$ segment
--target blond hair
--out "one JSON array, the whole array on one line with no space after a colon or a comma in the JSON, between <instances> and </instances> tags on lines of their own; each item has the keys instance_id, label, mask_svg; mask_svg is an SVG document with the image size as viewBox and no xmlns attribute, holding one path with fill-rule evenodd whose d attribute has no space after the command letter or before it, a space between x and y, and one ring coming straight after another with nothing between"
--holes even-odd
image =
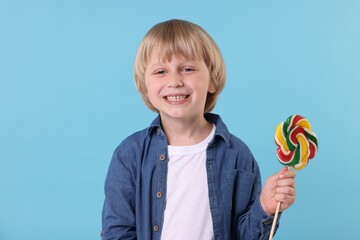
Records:
<instances>
[{"instance_id":1,"label":"blond hair","mask_svg":"<svg viewBox=\"0 0 360 240\"><path fill-rule=\"evenodd\" d=\"M194 60L203 60L208 68L210 75L210 83L214 88L214 92L208 93L205 105L204 112L210 112L215 106L217 99L225 84L225 64L218 46L212 38L199 26L193 23L183 20L174 19L159 23L152 27L147 33L140 44L136 55L134 67L134 76L136 85L146 105L153 111L158 112L158 111L151 103L147 95L147 90L145 84L145 74L150 56L154 47L159 47L160 51L159 58L170 62L172 55L182 56L187 59Z\"/></svg>"}]
</instances>

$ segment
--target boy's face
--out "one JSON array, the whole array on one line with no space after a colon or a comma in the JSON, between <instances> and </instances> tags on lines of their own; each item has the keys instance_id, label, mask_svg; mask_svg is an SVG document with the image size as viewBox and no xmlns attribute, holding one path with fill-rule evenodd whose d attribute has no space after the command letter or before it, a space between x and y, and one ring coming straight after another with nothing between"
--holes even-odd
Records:
<instances>
[{"instance_id":1,"label":"boy's face","mask_svg":"<svg viewBox=\"0 0 360 240\"><path fill-rule=\"evenodd\" d=\"M179 56L173 55L170 61L163 62L159 56L159 52L158 48L154 48L151 55L145 74L145 83L147 90L147 95L152 104L159 112L163 120L180 119L194 120L199 117L203 118L205 104L208 92L213 92L214 88L210 82L210 75L207 67L203 61L188 60Z\"/></svg>"}]
</instances>

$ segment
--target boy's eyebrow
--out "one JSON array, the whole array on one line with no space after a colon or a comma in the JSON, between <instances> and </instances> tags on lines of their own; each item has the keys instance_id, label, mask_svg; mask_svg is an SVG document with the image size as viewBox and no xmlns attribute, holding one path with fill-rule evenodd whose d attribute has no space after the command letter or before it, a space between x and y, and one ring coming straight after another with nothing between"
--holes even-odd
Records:
<instances>
[{"instance_id":1,"label":"boy's eyebrow","mask_svg":"<svg viewBox=\"0 0 360 240\"><path fill-rule=\"evenodd\" d=\"M181 59L180 64L187 65L195 65L200 61L194 60L188 60L184 59L186 60L182 60ZM157 62L148 66L147 69L151 69L155 67L162 67L165 63L166 65L166 62L160 61Z\"/></svg>"},{"instance_id":2,"label":"boy's eyebrow","mask_svg":"<svg viewBox=\"0 0 360 240\"><path fill-rule=\"evenodd\" d=\"M155 67L159 66L163 63L159 62L157 62L153 64L148 66L147 68L149 69Z\"/></svg>"}]
</instances>

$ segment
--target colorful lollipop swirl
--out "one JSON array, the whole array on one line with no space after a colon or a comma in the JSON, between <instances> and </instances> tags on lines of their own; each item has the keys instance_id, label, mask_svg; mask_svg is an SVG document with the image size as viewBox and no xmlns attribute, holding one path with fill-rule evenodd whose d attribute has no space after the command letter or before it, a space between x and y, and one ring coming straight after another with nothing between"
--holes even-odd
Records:
<instances>
[{"instance_id":1,"label":"colorful lollipop swirl","mask_svg":"<svg viewBox=\"0 0 360 240\"><path fill-rule=\"evenodd\" d=\"M275 136L275 142L278 147L276 152L279 160L283 165L290 166L297 170L304 168L308 163L310 159L314 157L317 151L318 147L318 142L316 134L312 130L309 122L303 117L299 115L293 115L288 117L286 121L279 124L276 129Z\"/></svg>"}]
</instances>

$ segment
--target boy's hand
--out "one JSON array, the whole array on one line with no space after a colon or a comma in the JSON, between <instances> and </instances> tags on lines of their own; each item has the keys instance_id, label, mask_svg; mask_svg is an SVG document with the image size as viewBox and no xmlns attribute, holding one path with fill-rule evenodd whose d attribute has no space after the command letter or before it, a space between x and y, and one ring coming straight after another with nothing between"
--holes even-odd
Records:
<instances>
[{"instance_id":1,"label":"boy's hand","mask_svg":"<svg viewBox=\"0 0 360 240\"><path fill-rule=\"evenodd\" d=\"M263 209L267 214L271 216L275 214L277 203L281 202L280 212L281 212L290 207L295 201L296 194L295 187L295 178L296 174L294 170L289 170L285 166L280 172L268 178L263 187L260 197L260 202Z\"/></svg>"}]
</instances>

